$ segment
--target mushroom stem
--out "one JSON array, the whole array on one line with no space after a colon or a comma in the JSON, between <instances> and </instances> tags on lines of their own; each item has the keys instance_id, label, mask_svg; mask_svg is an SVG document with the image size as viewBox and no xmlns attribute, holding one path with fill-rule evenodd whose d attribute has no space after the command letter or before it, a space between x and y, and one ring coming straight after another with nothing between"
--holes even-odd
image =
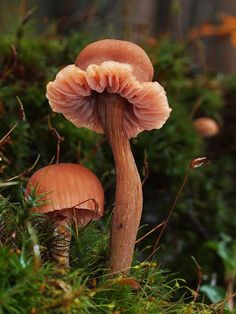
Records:
<instances>
[{"instance_id":1,"label":"mushroom stem","mask_svg":"<svg viewBox=\"0 0 236 314\"><path fill-rule=\"evenodd\" d=\"M117 94L104 93L98 96L98 109L101 119L101 123L112 149L116 168L116 184L115 205L112 218L110 252L110 273L123 272L128 272L131 266L135 243L137 233L140 222L142 210L142 187L140 178L134 159L130 146L129 139L125 132L124 125L124 116L125 106L128 106L127 101Z\"/></svg>"},{"instance_id":2,"label":"mushroom stem","mask_svg":"<svg viewBox=\"0 0 236 314\"><path fill-rule=\"evenodd\" d=\"M69 268L69 252L71 239L71 235L70 226L68 220L68 218L66 218L62 220L61 219L56 220L55 225L55 232L54 230L56 244L55 245L52 249L52 256L55 261L63 268Z\"/></svg>"}]
</instances>

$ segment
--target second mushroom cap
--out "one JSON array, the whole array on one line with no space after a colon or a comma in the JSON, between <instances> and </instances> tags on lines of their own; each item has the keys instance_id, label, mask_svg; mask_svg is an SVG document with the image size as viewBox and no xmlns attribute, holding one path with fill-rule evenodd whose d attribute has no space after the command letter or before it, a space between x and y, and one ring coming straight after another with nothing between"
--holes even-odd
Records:
<instances>
[{"instance_id":1,"label":"second mushroom cap","mask_svg":"<svg viewBox=\"0 0 236 314\"><path fill-rule=\"evenodd\" d=\"M58 164L50 165L36 171L30 179L26 188L26 194L30 195L32 188L36 197L39 198L41 205L32 209L34 212L45 213L63 214L70 219L76 220L78 225L86 225L89 221L98 219L103 215L104 205L104 194L102 186L100 182L93 172L79 164L65 163Z\"/></svg>"}]
</instances>

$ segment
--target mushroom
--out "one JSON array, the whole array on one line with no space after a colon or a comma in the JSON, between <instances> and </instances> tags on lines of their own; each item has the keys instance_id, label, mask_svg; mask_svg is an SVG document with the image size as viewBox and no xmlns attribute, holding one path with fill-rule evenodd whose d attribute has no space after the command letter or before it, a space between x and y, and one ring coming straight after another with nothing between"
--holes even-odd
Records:
<instances>
[{"instance_id":1,"label":"mushroom","mask_svg":"<svg viewBox=\"0 0 236 314\"><path fill-rule=\"evenodd\" d=\"M56 225L55 233L61 237L63 245L61 245L52 249L53 258L59 262L59 264L65 267L69 267L69 249L71 237L70 226L73 221L76 225L84 226L90 222L90 221L99 219L103 215L104 201L104 195L103 188L99 180L93 172L79 164L65 163L59 163L44 167L35 172L29 180L26 187L26 195L29 197L33 190L34 196L39 199L39 205L32 208L32 211L36 213L46 213L54 218Z\"/></svg>"},{"instance_id":2,"label":"mushroom","mask_svg":"<svg viewBox=\"0 0 236 314\"><path fill-rule=\"evenodd\" d=\"M219 132L219 126L216 122L216 121L211 118L203 117L202 117L194 120L193 125L198 134L203 137L208 138L212 137L218 134Z\"/></svg>"},{"instance_id":3,"label":"mushroom","mask_svg":"<svg viewBox=\"0 0 236 314\"><path fill-rule=\"evenodd\" d=\"M151 82L153 75L153 67L149 58L142 48L131 42L111 39L106 39L90 44L81 51L74 64L68 65L57 74L55 80L48 83L46 95L53 111L61 113L69 120L78 127L86 127L98 133L105 133L113 152L116 170L116 184L115 205L112 218L111 231L110 258L110 272L127 272L131 266L136 236L140 222L142 210L142 188L140 178L130 146L129 139L136 136L144 130L160 129L168 118L171 110L163 87L158 82Z\"/></svg>"}]
</instances>

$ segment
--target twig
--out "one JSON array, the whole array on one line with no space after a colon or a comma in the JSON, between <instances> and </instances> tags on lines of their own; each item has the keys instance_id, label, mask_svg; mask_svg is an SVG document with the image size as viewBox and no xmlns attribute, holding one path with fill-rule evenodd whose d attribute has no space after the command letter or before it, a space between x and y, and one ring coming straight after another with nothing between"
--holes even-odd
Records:
<instances>
[{"instance_id":1,"label":"twig","mask_svg":"<svg viewBox=\"0 0 236 314\"><path fill-rule=\"evenodd\" d=\"M16 97L19 104L18 120L13 126L3 137L0 141L0 147L4 144L6 140L20 123L26 120L25 115L25 113L23 105L21 101L18 96Z\"/></svg>"},{"instance_id":2,"label":"twig","mask_svg":"<svg viewBox=\"0 0 236 314\"><path fill-rule=\"evenodd\" d=\"M194 263L195 263L197 270L198 279L198 283L195 293L193 301L193 303L195 303L199 294L200 287L202 283L202 278L203 276L201 267L193 256L190 257L192 258Z\"/></svg>"},{"instance_id":3,"label":"twig","mask_svg":"<svg viewBox=\"0 0 236 314\"><path fill-rule=\"evenodd\" d=\"M163 222L159 224L152 229L140 238L137 240L136 240L135 244L138 244L140 242L149 235L159 228L165 224L165 221L163 221Z\"/></svg>"},{"instance_id":4,"label":"twig","mask_svg":"<svg viewBox=\"0 0 236 314\"><path fill-rule=\"evenodd\" d=\"M56 158L56 164L60 163L59 162L60 154L60 146L61 142L65 141L64 140L64 137L60 135L58 131L57 132L56 128L52 127L50 120L50 117L48 117L48 125L49 129L52 133L54 137L55 137L57 141Z\"/></svg>"},{"instance_id":5,"label":"twig","mask_svg":"<svg viewBox=\"0 0 236 314\"><path fill-rule=\"evenodd\" d=\"M91 209L91 214L95 216L97 214L99 207L98 203L97 202L94 198L89 198L81 202L74 205L74 206L68 209L73 210L73 216L72 218L75 225L75 229L77 238L78 238L78 226L77 215L76 211L78 210L82 210L83 208L77 206L79 206L90 201L92 202L94 207L92 211ZM54 216L58 214L58 211L56 211L55 214L50 215L53 216ZM92 217L91 220L87 223L87 227L93 219ZM59 214L63 214L63 211L62 213ZM67 208L66 210L68 210Z\"/></svg>"},{"instance_id":6,"label":"twig","mask_svg":"<svg viewBox=\"0 0 236 314\"><path fill-rule=\"evenodd\" d=\"M163 234L171 216L174 210L182 192L188 180L191 169L197 168L201 166L207 162L207 158L205 157L199 157L201 158L197 158L191 161L189 165L186 173L179 189L176 196L174 201L171 207L170 208L167 218L163 227L157 239L152 252L148 257L147 260L154 256L158 249L158 245L162 235Z\"/></svg>"},{"instance_id":7,"label":"twig","mask_svg":"<svg viewBox=\"0 0 236 314\"><path fill-rule=\"evenodd\" d=\"M92 213L95 216L97 214L99 207L99 205L97 201L93 198L90 198L86 200L77 204L71 208L74 210L74 208L78 210L79 210L84 208L75 208L78 206L91 200L94 206L94 210L93 208ZM93 220L93 219L92 217L86 225L85 228L87 228Z\"/></svg>"},{"instance_id":8,"label":"twig","mask_svg":"<svg viewBox=\"0 0 236 314\"><path fill-rule=\"evenodd\" d=\"M154 256L157 251L157 248L161 237L164 232L167 225L175 207L183 190L187 182L189 175L190 169L189 167L186 173L183 181L180 187L176 197L169 211L167 218L163 227L157 239L152 252L148 258L147 259L147 260Z\"/></svg>"},{"instance_id":9,"label":"twig","mask_svg":"<svg viewBox=\"0 0 236 314\"><path fill-rule=\"evenodd\" d=\"M20 123L18 122L16 123L15 123L11 129L6 133L0 141L0 147L5 144L5 142L7 139L15 129L18 125Z\"/></svg>"},{"instance_id":10,"label":"twig","mask_svg":"<svg viewBox=\"0 0 236 314\"><path fill-rule=\"evenodd\" d=\"M26 117L23 105L19 97L17 95L16 98L19 104L18 118L18 122L21 123L21 122L26 121Z\"/></svg>"},{"instance_id":11,"label":"twig","mask_svg":"<svg viewBox=\"0 0 236 314\"><path fill-rule=\"evenodd\" d=\"M24 176L25 175L30 173L34 168L38 162L40 157L40 155L38 155L35 161L32 166L28 168L21 173L11 178L6 181L7 182L14 181L12 180L18 179Z\"/></svg>"},{"instance_id":12,"label":"twig","mask_svg":"<svg viewBox=\"0 0 236 314\"><path fill-rule=\"evenodd\" d=\"M9 186L16 185L20 182L16 181L13 181L15 182L0 182L0 188Z\"/></svg>"},{"instance_id":13,"label":"twig","mask_svg":"<svg viewBox=\"0 0 236 314\"><path fill-rule=\"evenodd\" d=\"M236 297L236 292L232 294L228 296L228 297L221 301L213 305L216 305L215 309L218 309L222 307L222 305L223 305L231 299L235 297Z\"/></svg>"}]
</instances>

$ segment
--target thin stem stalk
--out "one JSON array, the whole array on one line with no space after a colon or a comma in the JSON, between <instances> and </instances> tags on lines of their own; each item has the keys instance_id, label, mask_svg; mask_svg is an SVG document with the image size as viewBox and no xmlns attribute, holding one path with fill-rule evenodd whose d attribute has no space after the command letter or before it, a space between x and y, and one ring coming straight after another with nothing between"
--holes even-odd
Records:
<instances>
[{"instance_id":1,"label":"thin stem stalk","mask_svg":"<svg viewBox=\"0 0 236 314\"><path fill-rule=\"evenodd\" d=\"M55 261L63 268L69 268L69 252L71 239L71 235L70 226L66 218L62 220L58 220L54 223L56 224L55 231L56 241L55 245L52 249L52 256Z\"/></svg>"},{"instance_id":2,"label":"thin stem stalk","mask_svg":"<svg viewBox=\"0 0 236 314\"><path fill-rule=\"evenodd\" d=\"M112 218L110 248L110 272L112 273L127 272L131 266L133 256L136 237L140 222L142 210L142 187L140 178L134 159L130 146L129 139L124 130L124 116L125 106L128 105L124 99L118 95L114 94L104 93L98 96L98 109L104 131L112 149L115 163L116 173L116 184L115 205Z\"/></svg>"}]
</instances>

